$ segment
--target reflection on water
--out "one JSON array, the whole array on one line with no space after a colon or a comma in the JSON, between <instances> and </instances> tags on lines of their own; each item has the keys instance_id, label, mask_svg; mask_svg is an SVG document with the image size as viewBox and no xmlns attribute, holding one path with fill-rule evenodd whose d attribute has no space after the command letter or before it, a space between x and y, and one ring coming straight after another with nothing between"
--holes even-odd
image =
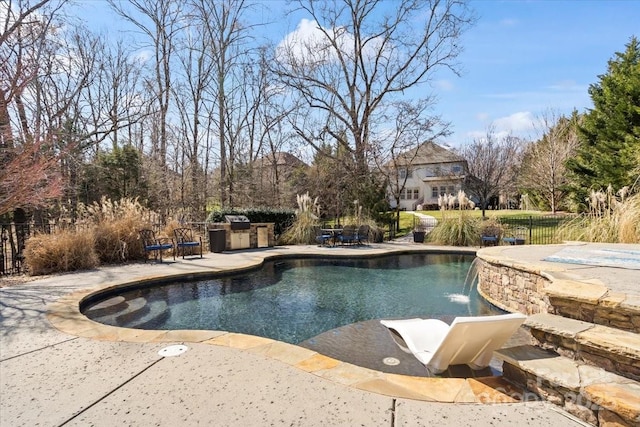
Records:
<instances>
[{"instance_id":1,"label":"reflection on water","mask_svg":"<svg viewBox=\"0 0 640 427\"><path fill-rule=\"evenodd\" d=\"M223 330L263 336L291 343L298 343L326 331L357 322L380 318L433 317L488 314L493 310L478 297L476 289L472 289L465 302L459 292L464 287L465 279L473 258L467 255L445 254L409 254L368 259L295 259L265 263L263 268L248 273L195 282L183 282L133 290L122 294L127 301L147 300L144 308L123 308L121 304L106 314L103 309L94 319L107 324L152 329L192 329ZM91 306L83 310L90 317ZM456 292L460 297L451 298Z\"/></svg>"}]
</instances>

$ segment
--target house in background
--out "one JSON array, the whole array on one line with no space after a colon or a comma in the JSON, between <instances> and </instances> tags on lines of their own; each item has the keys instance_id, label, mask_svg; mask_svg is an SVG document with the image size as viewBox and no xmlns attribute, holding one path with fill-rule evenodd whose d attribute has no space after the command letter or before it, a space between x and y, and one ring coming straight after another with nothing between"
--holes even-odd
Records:
<instances>
[{"instance_id":1,"label":"house in background","mask_svg":"<svg viewBox=\"0 0 640 427\"><path fill-rule=\"evenodd\" d=\"M253 180L252 184L255 190L253 197L253 203L257 203L263 206L276 207L280 207L285 206L289 207L296 206L296 195L301 192L301 188L306 188L306 176L309 166L296 156L287 152L273 152L256 160L253 165Z\"/></svg>"},{"instance_id":2,"label":"house in background","mask_svg":"<svg viewBox=\"0 0 640 427\"><path fill-rule=\"evenodd\" d=\"M430 140L413 149L399 155L389 163L390 175L390 185L388 189L389 200L392 208L396 208L396 196L399 195L399 209L415 211L420 204L425 209L438 209L438 196L446 194L456 195L459 190L463 189L468 170L467 163L462 157Z\"/></svg>"}]
</instances>

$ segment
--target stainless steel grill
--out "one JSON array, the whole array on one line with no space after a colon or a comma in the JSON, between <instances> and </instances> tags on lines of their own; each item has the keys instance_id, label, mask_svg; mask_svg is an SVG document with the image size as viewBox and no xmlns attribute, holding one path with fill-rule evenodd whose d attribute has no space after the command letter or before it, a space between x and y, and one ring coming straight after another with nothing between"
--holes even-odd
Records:
<instances>
[{"instance_id":1,"label":"stainless steel grill","mask_svg":"<svg viewBox=\"0 0 640 427\"><path fill-rule=\"evenodd\" d=\"M250 220L246 216L242 215L225 215L225 221L230 224L232 230L246 230L250 229Z\"/></svg>"}]
</instances>

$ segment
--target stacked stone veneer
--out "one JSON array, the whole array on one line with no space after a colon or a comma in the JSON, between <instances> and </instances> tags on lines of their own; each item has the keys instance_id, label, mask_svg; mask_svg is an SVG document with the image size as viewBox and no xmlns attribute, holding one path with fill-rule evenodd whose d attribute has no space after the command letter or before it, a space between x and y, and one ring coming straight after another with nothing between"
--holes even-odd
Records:
<instances>
[{"instance_id":1,"label":"stacked stone veneer","mask_svg":"<svg viewBox=\"0 0 640 427\"><path fill-rule=\"evenodd\" d=\"M623 297L607 292L601 296L596 295L592 297L577 295L566 295L563 289L558 289L563 283L554 283L547 290L551 307L553 313L566 317L615 328L632 332L640 333L640 307L634 304L629 304Z\"/></svg>"},{"instance_id":2,"label":"stacked stone veneer","mask_svg":"<svg viewBox=\"0 0 640 427\"><path fill-rule=\"evenodd\" d=\"M549 285L549 281L538 274L508 266L493 263L483 260L478 260L478 286L480 294L489 302L500 308L511 312L515 311L526 314L533 314L550 311L550 303L544 289Z\"/></svg>"},{"instance_id":3,"label":"stacked stone veneer","mask_svg":"<svg viewBox=\"0 0 640 427\"><path fill-rule=\"evenodd\" d=\"M628 301L625 296L613 293L603 286L570 280L551 280L540 273L507 262L503 264L482 259L478 259L478 288L481 295L488 301L498 307L507 311L516 311L526 314L548 313L633 332L640 333L640 308L636 303Z\"/></svg>"},{"instance_id":4,"label":"stacked stone veneer","mask_svg":"<svg viewBox=\"0 0 640 427\"><path fill-rule=\"evenodd\" d=\"M607 426L628 427L640 425L640 298L613 292L597 280L580 281L562 271L542 272L536 270L537 266L519 262L509 258L496 256L496 251L478 254L478 289L480 294L491 303L508 311L516 311L530 315L524 326L531 336L531 344L498 350L498 355L503 361L503 377L521 386L546 400L562 407L570 413L591 424L602 427Z\"/></svg>"}]
</instances>

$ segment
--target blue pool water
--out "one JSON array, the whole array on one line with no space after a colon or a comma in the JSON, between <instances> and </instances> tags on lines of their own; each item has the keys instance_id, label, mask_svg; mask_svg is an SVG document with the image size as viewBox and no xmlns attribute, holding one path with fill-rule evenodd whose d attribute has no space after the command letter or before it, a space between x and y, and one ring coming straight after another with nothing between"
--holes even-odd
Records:
<instances>
[{"instance_id":1,"label":"blue pool water","mask_svg":"<svg viewBox=\"0 0 640 427\"><path fill-rule=\"evenodd\" d=\"M193 282L181 282L131 290L117 295L112 295L83 308L83 312L94 320L117 326L167 330L188 329L223 330L267 337L291 343L299 343L324 332L346 325L373 319L415 317L444 317L487 314L493 311L477 294L474 288L468 298L461 297L467 272L473 260L473 256L450 254L409 254L366 259L290 259L265 263L261 269L247 273Z\"/></svg>"}]
</instances>

